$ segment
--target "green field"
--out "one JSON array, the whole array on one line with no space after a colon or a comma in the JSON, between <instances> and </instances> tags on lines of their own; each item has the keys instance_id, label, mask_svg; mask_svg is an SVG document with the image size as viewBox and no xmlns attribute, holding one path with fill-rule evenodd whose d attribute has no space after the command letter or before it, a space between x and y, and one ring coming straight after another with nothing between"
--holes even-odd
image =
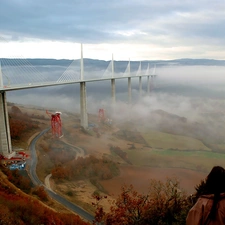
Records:
<instances>
[{"instance_id":1,"label":"green field","mask_svg":"<svg viewBox=\"0 0 225 225\"><path fill-rule=\"evenodd\" d=\"M225 152L225 144L211 144L212 148L216 149L216 150L221 152Z\"/></svg>"},{"instance_id":2,"label":"green field","mask_svg":"<svg viewBox=\"0 0 225 225\"><path fill-rule=\"evenodd\" d=\"M144 132L144 131L141 133L143 138L144 138L148 145L152 147L153 148L167 149L186 150L198 150L209 151L211 150L207 147L200 141L196 139L189 137L179 135L175 135L161 132L155 131L148 131Z\"/></svg>"},{"instance_id":3,"label":"green field","mask_svg":"<svg viewBox=\"0 0 225 225\"><path fill-rule=\"evenodd\" d=\"M206 151L184 151L164 150L160 150L154 149L156 150L126 150L128 158L132 163L133 165L142 166L159 167L164 168L168 167L177 168L182 168L200 171L206 172L210 170L215 165L225 166L225 154L217 153Z\"/></svg>"}]
</instances>

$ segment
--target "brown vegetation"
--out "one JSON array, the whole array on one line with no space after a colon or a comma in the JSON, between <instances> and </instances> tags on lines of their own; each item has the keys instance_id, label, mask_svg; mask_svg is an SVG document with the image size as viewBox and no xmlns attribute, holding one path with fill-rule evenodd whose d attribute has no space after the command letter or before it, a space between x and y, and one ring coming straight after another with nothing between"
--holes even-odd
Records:
<instances>
[{"instance_id":1,"label":"brown vegetation","mask_svg":"<svg viewBox=\"0 0 225 225\"><path fill-rule=\"evenodd\" d=\"M147 145L146 141L145 140L140 133L141 132L136 131L124 130L120 130L116 132L113 135L117 137L118 138L119 138L129 141L133 142Z\"/></svg>"},{"instance_id":2,"label":"brown vegetation","mask_svg":"<svg viewBox=\"0 0 225 225\"><path fill-rule=\"evenodd\" d=\"M131 164L132 164L128 158L127 157L127 153L121 150L122 149L118 146L109 145L110 149L110 151L116 154L122 158L126 163Z\"/></svg>"},{"instance_id":3,"label":"brown vegetation","mask_svg":"<svg viewBox=\"0 0 225 225\"><path fill-rule=\"evenodd\" d=\"M30 193L32 187L31 180L27 177L20 175L19 170L9 170L8 168L1 166L0 168L2 172L6 175L9 181L26 193Z\"/></svg>"},{"instance_id":4,"label":"brown vegetation","mask_svg":"<svg viewBox=\"0 0 225 225\"><path fill-rule=\"evenodd\" d=\"M85 158L79 157L77 158L79 159L75 159L62 166L63 165L56 166L52 171L52 177L57 180L64 179L70 180L74 180L90 178L97 178L101 180L111 179L113 177L119 174L119 170L114 162L111 161L106 159L99 159L93 156L89 156Z\"/></svg>"},{"instance_id":5,"label":"brown vegetation","mask_svg":"<svg viewBox=\"0 0 225 225\"><path fill-rule=\"evenodd\" d=\"M111 206L110 212L106 213L101 205L101 199L106 197L95 196L96 202L97 203L93 203L96 207L95 223L103 222L107 225L118 225L122 224L127 225L150 225L154 224L167 225L185 225L186 215L192 205L191 200L190 202L185 193L180 189L179 184L175 179L168 179L165 183L156 180L152 180L147 194L140 194L134 189L132 185L128 186L124 186L114 205Z\"/></svg>"},{"instance_id":6,"label":"brown vegetation","mask_svg":"<svg viewBox=\"0 0 225 225\"><path fill-rule=\"evenodd\" d=\"M10 130L12 139L19 139L22 135L24 132L36 129L38 128L38 124L37 123L32 121L30 117L26 114L21 112L21 110L16 106L12 106L11 110L9 113L9 118Z\"/></svg>"},{"instance_id":7,"label":"brown vegetation","mask_svg":"<svg viewBox=\"0 0 225 225\"><path fill-rule=\"evenodd\" d=\"M72 214L59 213L51 209L43 204L37 199L24 193L13 185L4 174L0 170L0 224L5 225L12 225L19 224L17 225L34 224L43 224L48 225L52 224L63 225L70 225L74 224L81 225L86 225L89 224L80 219L80 217Z\"/></svg>"}]
</instances>

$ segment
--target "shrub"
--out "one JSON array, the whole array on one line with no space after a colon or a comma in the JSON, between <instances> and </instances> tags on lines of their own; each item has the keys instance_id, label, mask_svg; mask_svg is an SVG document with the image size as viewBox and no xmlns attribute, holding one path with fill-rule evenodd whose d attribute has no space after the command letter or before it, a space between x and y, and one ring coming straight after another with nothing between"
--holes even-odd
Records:
<instances>
[{"instance_id":1,"label":"shrub","mask_svg":"<svg viewBox=\"0 0 225 225\"><path fill-rule=\"evenodd\" d=\"M186 217L187 213L191 207L185 192L181 190L179 186L179 182L175 179L168 179L165 183L155 180L151 180L149 191L147 194L141 194L134 190L133 185L127 186L123 186L122 191L115 203L115 205L111 206L111 209L109 213L105 213L103 207L98 203L93 204L96 206L95 219L95 224L103 222L107 225L117 225L121 224L126 225L173 225L180 225L185 224ZM95 198L100 202L101 198Z\"/></svg>"},{"instance_id":2,"label":"shrub","mask_svg":"<svg viewBox=\"0 0 225 225\"><path fill-rule=\"evenodd\" d=\"M39 186L35 187L35 189L33 190L33 194L34 194L38 196L40 200L45 201L49 200L48 199L48 196L43 186Z\"/></svg>"}]
</instances>

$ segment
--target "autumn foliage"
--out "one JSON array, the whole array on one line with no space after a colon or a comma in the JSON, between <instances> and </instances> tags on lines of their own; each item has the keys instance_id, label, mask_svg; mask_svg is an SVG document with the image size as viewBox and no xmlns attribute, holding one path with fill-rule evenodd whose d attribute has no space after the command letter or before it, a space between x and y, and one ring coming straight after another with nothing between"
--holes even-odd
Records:
<instances>
[{"instance_id":1,"label":"autumn foliage","mask_svg":"<svg viewBox=\"0 0 225 225\"><path fill-rule=\"evenodd\" d=\"M122 158L123 160L129 164L132 164L128 158L127 155L127 153L121 150L122 149L118 146L116 146L110 145L109 148L110 146L110 151L116 154Z\"/></svg>"},{"instance_id":2,"label":"autumn foliage","mask_svg":"<svg viewBox=\"0 0 225 225\"><path fill-rule=\"evenodd\" d=\"M48 196L46 191L45 190L43 186L37 186L33 189L32 194L37 195L40 200L43 201L47 201L48 200Z\"/></svg>"},{"instance_id":3,"label":"autumn foliage","mask_svg":"<svg viewBox=\"0 0 225 225\"><path fill-rule=\"evenodd\" d=\"M172 225L185 225L185 221L187 213L191 206L185 193L179 189L179 183L174 179L169 179L164 183L160 181L152 180L150 186L148 194L141 194L134 190L133 186L124 186L114 205L112 205L109 213L104 212L104 209L101 205L101 197L96 196L96 203L93 204L96 206L95 224L102 222L107 225Z\"/></svg>"},{"instance_id":4,"label":"autumn foliage","mask_svg":"<svg viewBox=\"0 0 225 225\"><path fill-rule=\"evenodd\" d=\"M18 106L13 106L12 105L11 110L9 113L9 119L11 138L14 139L19 139L23 133L29 130L35 129L38 128L38 125L34 122L32 120L27 114L21 112L21 111Z\"/></svg>"},{"instance_id":5,"label":"autumn foliage","mask_svg":"<svg viewBox=\"0 0 225 225\"><path fill-rule=\"evenodd\" d=\"M5 167L1 166L0 168L2 172L6 175L9 181L22 190L26 193L28 193L30 192L32 187L31 185L31 181L28 177L22 176L19 172L19 170L11 170Z\"/></svg>"},{"instance_id":6,"label":"autumn foliage","mask_svg":"<svg viewBox=\"0 0 225 225\"><path fill-rule=\"evenodd\" d=\"M64 165L60 165L55 167L52 171L52 175L54 179L64 179L73 180L83 178L81 179L88 178L96 178L104 180L105 179L110 179L115 176L119 174L119 170L117 167L116 163L106 159L99 159L93 156L89 156L85 158L80 157L71 161Z\"/></svg>"},{"instance_id":7,"label":"autumn foliage","mask_svg":"<svg viewBox=\"0 0 225 225\"><path fill-rule=\"evenodd\" d=\"M0 170L0 225L19 225L36 224L51 225L55 224L60 225L88 225L89 223L82 221L80 217L73 214L59 213L53 210L46 206L37 199L33 197L26 194L20 190L15 187Z\"/></svg>"}]
</instances>

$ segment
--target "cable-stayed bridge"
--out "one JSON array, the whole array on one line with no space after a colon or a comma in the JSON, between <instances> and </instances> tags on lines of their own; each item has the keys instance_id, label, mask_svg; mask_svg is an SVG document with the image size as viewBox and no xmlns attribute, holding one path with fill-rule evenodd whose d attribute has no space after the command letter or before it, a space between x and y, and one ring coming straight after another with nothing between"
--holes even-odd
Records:
<instances>
[{"instance_id":1,"label":"cable-stayed bridge","mask_svg":"<svg viewBox=\"0 0 225 225\"><path fill-rule=\"evenodd\" d=\"M86 94L86 82L95 82L107 80L111 81L111 90L112 106L114 106L116 101L116 88L115 81L121 79L128 79L128 101L130 104L132 99L131 92L131 79L135 77L139 79L139 94L142 95L142 78L147 76L147 93L150 93L150 89L152 86L153 78L156 77L155 71L155 67L150 69L149 63L144 69L141 62L136 70L131 70L131 66L132 62L129 61L124 72L115 72L115 66L116 62L112 59L105 71L94 72L92 71L87 73L84 69L83 49L81 44L81 56L80 60L74 60L65 70L60 76L49 76L49 74L44 73L35 66L31 64L28 60L22 59L2 59L0 65L0 154L7 156L12 153L11 139L9 126L7 106L6 93L9 91L42 87L71 84L78 83L80 84L80 115L81 125L84 129L88 129L88 120Z\"/></svg>"},{"instance_id":2,"label":"cable-stayed bridge","mask_svg":"<svg viewBox=\"0 0 225 225\"><path fill-rule=\"evenodd\" d=\"M146 68L143 68L141 61L136 71L131 71L131 66L132 62L128 62L127 66L124 72L114 72L114 65L117 63L112 60L104 71L95 71L95 74L93 75L94 72L90 71L84 71L84 66L82 69L82 64L81 59L72 61L72 62L61 75L57 76L48 76L48 74L42 72L38 67L33 65L26 59L1 59L0 64L0 91L9 91L14 90L35 88L40 87L60 85L70 84L84 82L93 82L107 80L115 79L119 79L141 77L145 77L149 76L152 77L156 76L155 73L155 67L150 68L149 63Z\"/></svg>"}]
</instances>

